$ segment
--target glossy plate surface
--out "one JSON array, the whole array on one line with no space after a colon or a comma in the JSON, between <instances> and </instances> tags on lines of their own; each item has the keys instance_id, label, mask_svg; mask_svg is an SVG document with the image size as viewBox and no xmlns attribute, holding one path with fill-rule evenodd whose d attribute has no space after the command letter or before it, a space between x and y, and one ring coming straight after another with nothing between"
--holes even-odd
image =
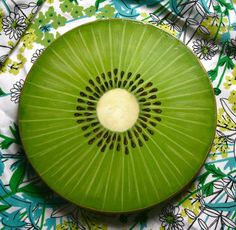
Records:
<instances>
[{"instance_id":1,"label":"glossy plate surface","mask_svg":"<svg viewBox=\"0 0 236 230\"><path fill-rule=\"evenodd\" d=\"M21 96L19 112L19 121L21 138L27 155L34 168L46 183L56 192L67 199L81 206L103 212L127 212L146 208L159 203L171 197L185 187L193 178L202 166L210 147L215 133L216 121L216 107L213 92L206 73L197 59L188 48L175 38L163 31L153 26L132 21L118 19L116 20L103 20L83 25L68 32L49 46L33 66L26 80ZM133 127L124 132L113 132L103 127L98 120L96 113L96 106L99 99L105 92L115 88L123 88L132 93L138 100L140 112L138 120Z\"/></svg>"}]
</instances>

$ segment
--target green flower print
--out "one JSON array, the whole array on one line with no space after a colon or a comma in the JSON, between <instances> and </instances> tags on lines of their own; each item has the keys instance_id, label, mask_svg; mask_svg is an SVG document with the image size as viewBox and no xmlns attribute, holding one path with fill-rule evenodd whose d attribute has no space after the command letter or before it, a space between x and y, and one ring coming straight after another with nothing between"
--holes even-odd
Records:
<instances>
[{"instance_id":1,"label":"green flower print","mask_svg":"<svg viewBox=\"0 0 236 230\"><path fill-rule=\"evenodd\" d=\"M55 39L53 34L51 33L45 33L45 35L42 41L41 42L42 45L46 47L52 43Z\"/></svg>"},{"instance_id":2,"label":"green flower print","mask_svg":"<svg viewBox=\"0 0 236 230\"><path fill-rule=\"evenodd\" d=\"M232 109L235 114L236 112L236 91L234 90L233 89L230 93L230 95L228 99L229 103L232 104Z\"/></svg>"},{"instance_id":3,"label":"green flower print","mask_svg":"<svg viewBox=\"0 0 236 230\"><path fill-rule=\"evenodd\" d=\"M49 23L50 19L45 17L43 13L41 12L39 12L38 16L35 20L35 23L33 23L34 27L39 28L40 28Z\"/></svg>"},{"instance_id":4,"label":"green flower print","mask_svg":"<svg viewBox=\"0 0 236 230\"><path fill-rule=\"evenodd\" d=\"M84 11L86 15L90 17L94 15L95 15L96 11L96 10L95 6L91 6L87 8L84 10Z\"/></svg>"},{"instance_id":5,"label":"green flower print","mask_svg":"<svg viewBox=\"0 0 236 230\"><path fill-rule=\"evenodd\" d=\"M113 7L109 5L105 5L101 10L99 14L97 14L97 18L112 18L114 16L115 8L113 8Z\"/></svg>"},{"instance_id":6,"label":"green flower print","mask_svg":"<svg viewBox=\"0 0 236 230\"><path fill-rule=\"evenodd\" d=\"M36 40L35 41L40 44L47 47L55 38L55 37L54 33L50 32L54 29L56 29L61 26L64 26L66 22L66 18L61 15L56 13L53 7L49 7L49 8L44 15L41 11L35 21L36 22L32 24L30 28L32 28L36 36Z\"/></svg>"},{"instance_id":7,"label":"green flower print","mask_svg":"<svg viewBox=\"0 0 236 230\"><path fill-rule=\"evenodd\" d=\"M61 26L64 26L66 21L66 18L60 15L58 15L54 20L51 25L52 25L53 28L56 29Z\"/></svg>"},{"instance_id":8,"label":"green flower print","mask_svg":"<svg viewBox=\"0 0 236 230\"><path fill-rule=\"evenodd\" d=\"M21 46L19 51L21 52L21 53L25 51L25 49L28 49L29 50L33 48L33 43L36 39L36 34L35 34L33 29L31 28L28 29L28 30L21 39L21 43L20 44Z\"/></svg>"},{"instance_id":9,"label":"green flower print","mask_svg":"<svg viewBox=\"0 0 236 230\"><path fill-rule=\"evenodd\" d=\"M56 14L56 12L55 12L53 7L51 5L51 8L50 6L48 10L45 14L46 18L49 20L53 20L55 18Z\"/></svg>"},{"instance_id":10,"label":"green flower print","mask_svg":"<svg viewBox=\"0 0 236 230\"><path fill-rule=\"evenodd\" d=\"M71 13L71 15L73 18L77 18L81 16L83 16L83 7L81 6L76 5L73 9Z\"/></svg>"},{"instance_id":11,"label":"green flower print","mask_svg":"<svg viewBox=\"0 0 236 230\"><path fill-rule=\"evenodd\" d=\"M61 8L62 12L66 13L64 12L68 12L69 13L73 7L74 6L73 1L67 0L64 1L64 2L60 4L60 10Z\"/></svg>"}]
</instances>

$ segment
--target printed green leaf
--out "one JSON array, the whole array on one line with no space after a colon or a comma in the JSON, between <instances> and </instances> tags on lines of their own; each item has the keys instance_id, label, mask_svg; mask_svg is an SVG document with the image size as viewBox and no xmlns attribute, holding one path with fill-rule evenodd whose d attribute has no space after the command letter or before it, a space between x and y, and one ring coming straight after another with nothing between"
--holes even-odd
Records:
<instances>
[{"instance_id":1,"label":"printed green leaf","mask_svg":"<svg viewBox=\"0 0 236 230\"><path fill-rule=\"evenodd\" d=\"M27 186L22 187L19 189L17 190L20 192L26 193L32 196L37 197L41 197L46 194L49 194L51 190L48 190L50 189L44 186L36 186L34 183L30 183L26 185Z\"/></svg>"},{"instance_id":2,"label":"printed green leaf","mask_svg":"<svg viewBox=\"0 0 236 230\"><path fill-rule=\"evenodd\" d=\"M14 123L13 127L11 126L9 127L11 132L15 139L15 143L20 145L21 143L21 139L20 138L18 126Z\"/></svg>"},{"instance_id":3,"label":"printed green leaf","mask_svg":"<svg viewBox=\"0 0 236 230\"><path fill-rule=\"evenodd\" d=\"M218 168L217 169L215 165L213 165L207 164L205 167L207 171L211 173L212 175L213 173L213 177L221 177L226 175Z\"/></svg>"},{"instance_id":4,"label":"printed green leaf","mask_svg":"<svg viewBox=\"0 0 236 230\"><path fill-rule=\"evenodd\" d=\"M3 211L4 211L11 207L10 205L0 205L0 212Z\"/></svg>"},{"instance_id":5,"label":"printed green leaf","mask_svg":"<svg viewBox=\"0 0 236 230\"><path fill-rule=\"evenodd\" d=\"M105 1L106 0L96 0L95 5L97 11L99 7L99 4Z\"/></svg>"},{"instance_id":6,"label":"printed green leaf","mask_svg":"<svg viewBox=\"0 0 236 230\"><path fill-rule=\"evenodd\" d=\"M202 192L204 194L207 196L209 196L213 194L213 183L209 183L208 185L203 187Z\"/></svg>"},{"instance_id":7,"label":"printed green leaf","mask_svg":"<svg viewBox=\"0 0 236 230\"><path fill-rule=\"evenodd\" d=\"M227 56L224 56L224 57L220 59L218 65L220 66L224 66L225 64L228 69L233 69L235 65L234 64L232 60Z\"/></svg>"},{"instance_id":8,"label":"printed green leaf","mask_svg":"<svg viewBox=\"0 0 236 230\"><path fill-rule=\"evenodd\" d=\"M16 193L18 189L20 184L21 184L24 178L25 172L25 165L23 164L21 164L14 172L10 180L10 183L9 184L12 192Z\"/></svg>"},{"instance_id":9,"label":"printed green leaf","mask_svg":"<svg viewBox=\"0 0 236 230\"><path fill-rule=\"evenodd\" d=\"M211 70L207 72L209 73L208 74L211 81L214 81L216 79L217 75L217 71L215 70Z\"/></svg>"},{"instance_id":10,"label":"printed green leaf","mask_svg":"<svg viewBox=\"0 0 236 230\"><path fill-rule=\"evenodd\" d=\"M210 171L206 171L206 172L199 176L198 178L199 184L203 185L205 183L207 176L208 178L209 172Z\"/></svg>"},{"instance_id":11,"label":"printed green leaf","mask_svg":"<svg viewBox=\"0 0 236 230\"><path fill-rule=\"evenodd\" d=\"M213 209L219 211L228 211L226 212L235 211L236 209L236 202L229 202L225 203L206 203L205 206Z\"/></svg>"},{"instance_id":12,"label":"printed green leaf","mask_svg":"<svg viewBox=\"0 0 236 230\"><path fill-rule=\"evenodd\" d=\"M6 95L6 94L0 87L0 97Z\"/></svg>"},{"instance_id":13,"label":"printed green leaf","mask_svg":"<svg viewBox=\"0 0 236 230\"><path fill-rule=\"evenodd\" d=\"M44 2L46 0L38 0L37 2L37 6L41 6Z\"/></svg>"},{"instance_id":14,"label":"printed green leaf","mask_svg":"<svg viewBox=\"0 0 236 230\"><path fill-rule=\"evenodd\" d=\"M7 149L11 146L10 145L14 143L14 140L13 139L6 136L0 134L0 138L4 139L0 142L0 148L3 149Z\"/></svg>"}]
</instances>

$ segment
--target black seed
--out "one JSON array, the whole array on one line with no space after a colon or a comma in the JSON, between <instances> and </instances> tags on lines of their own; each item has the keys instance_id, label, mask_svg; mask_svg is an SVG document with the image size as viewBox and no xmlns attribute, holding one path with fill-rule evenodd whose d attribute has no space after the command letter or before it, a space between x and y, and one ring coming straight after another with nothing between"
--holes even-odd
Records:
<instances>
[{"instance_id":1,"label":"black seed","mask_svg":"<svg viewBox=\"0 0 236 230\"><path fill-rule=\"evenodd\" d=\"M130 81L129 86L131 87L132 86L134 82L132 81Z\"/></svg>"},{"instance_id":2,"label":"black seed","mask_svg":"<svg viewBox=\"0 0 236 230\"><path fill-rule=\"evenodd\" d=\"M133 91L137 88L134 84L134 86L132 86L131 91Z\"/></svg>"},{"instance_id":3,"label":"black seed","mask_svg":"<svg viewBox=\"0 0 236 230\"><path fill-rule=\"evenodd\" d=\"M111 140L111 136L109 135L106 140L106 143L110 143Z\"/></svg>"},{"instance_id":4,"label":"black seed","mask_svg":"<svg viewBox=\"0 0 236 230\"><path fill-rule=\"evenodd\" d=\"M86 112L83 114L86 116L90 116L94 114L87 112Z\"/></svg>"},{"instance_id":5,"label":"black seed","mask_svg":"<svg viewBox=\"0 0 236 230\"><path fill-rule=\"evenodd\" d=\"M120 87L122 83L120 80L118 83L118 87Z\"/></svg>"},{"instance_id":6,"label":"black seed","mask_svg":"<svg viewBox=\"0 0 236 230\"><path fill-rule=\"evenodd\" d=\"M132 139L132 136L130 131L128 131L128 135L129 139Z\"/></svg>"},{"instance_id":7,"label":"black seed","mask_svg":"<svg viewBox=\"0 0 236 230\"><path fill-rule=\"evenodd\" d=\"M136 145L134 141L132 139L131 141L131 145L134 149L136 146Z\"/></svg>"},{"instance_id":8,"label":"black seed","mask_svg":"<svg viewBox=\"0 0 236 230\"><path fill-rule=\"evenodd\" d=\"M102 146L103 142L103 140L100 140L97 145L97 147L98 147Z\"/></svg>"},{"instance_id":9,"label":"black seed","mask_svg":"<svg viewBox=\"0 0 236 230\"><path fill-rule=\"evenodd\" d=\"M155 127L156 125L156 123L151 121L150 120L150 124Z\"/></svg>"},{"instance_id":10,"label":"black seed","mask_svg":"<svg viewBox=\"0 0 236 230\"><path fill-rule=\"evenodd\" d=\"M142 141L139 139L138 140L139 146L142 147L143 145Z\"/></svg>"},{"instance_id":11,"label":"black seed","mask_svg":"<svg viewBox=\"0 0 236 230\"><path fill-rule=\"evenodd\" d=\"M80 124L86 121L84 120L77 120L77 123Z\"/></svg>"},{"instance_id":12,"label":"black seed","mask_svg":"<svg viewBox=\"0 0 236 230\"><path fill-rule=\"evenodd\" d=\"M153 95L148 98L150 99L156 99L158 97L155 95Z\"/></svg>"},{"instance_id":13,"label":"black seed","mask_svg":"<svg viewBox=\"0 0 236 230\"><path fill-rule=\"evenodd\" d=\"M94 122L90 124L92 125L90 126L94 127L98 124L100 123L98 122Z\"/></svg>"},{"instance_id":14,"label":"black seed","mask_svg":"<svg viewBox=\"0 0 236 230\"><path fill-rule=\"evenodd\" d=\"M101 75L104 80L105 80L105 74L103 72Z\"/></svg>"},{"instance_id":15,"label":"black seed","mask_svg":"<svg viewBox=\"0 0 236 230\"><path fill-rule=\"evenodd\" d=\"M141 128L138 126L136 126L139 133L143 132L142 131L142 128Z\"/></svg>"},{"instance_id":16,"label":"black seed","mask_svg":"<svg viewBox=\"0 0 236 230\"><path fill-rule=\"evenodd\" d=\"M92 118L87 118L88 123L89 122L94 120L94 118L90 117Z\"/></svg>"},{"instance_id":17,"label":"black seed","mask_svg":"<svg viewBox=\"0 0 236 230\"><path fill-rule=\"evenodd\" d=\"M113 84L112 80L109 80L109 83L112 88Z\"/></svg>"},{"instance_id":18,"label":"black seed","mask_svg":"<svg viewBox=\"0 0 236 230\"><path fill-rule=\"evenodd\" d=\"M120 144L118 142L116 150L119 151L120 151Z\"/></svg>"},{"instance_id":19,"label":"black seed","mask_svg":"<svg viewBox=\"0 0 236 230\"><path fill-rule=\"evenodd\" d=\"M92 81L94 80L91 80L90 78L89 83L94 86L96 84Z\"/></svg>"},{"instance_id":20,"label":"black seed","mask_svg":"<svg viewBox=\"0 0 236 230\"><path fill-rule=\"evenodd\" d=\"M127 145L128 143L128 141L126 137L124 137L124 145Z\"/></svg>"},{"instance_id":21,"label":"black seed","mask_svg":"<svg viewBox=\"0 0 236 230\"><path fill-rule=\"evenodd\" d=\"M127 80L124 80L123 84L124 88L127 83Z\"/></svg>"},{"instance_id":22,"label":"black seed","mask_svg":"<svg viewBox=\"0 0 236 230\"><path fill-rule=\"evenodd\" d=\"M103 83L105 84L105 85L108 89L109 86L107 81Z\"/></svg>"},{"instance_id":23,"label":"black seed","mask_svg":"<svg viewBox=\"0 0 236 230\"><path fill-rule=\"evenodd\" d=\"M121 136L119 134L118 137L117 141L120 142L121 140Z\"/></svg>"},{"instance_id":24,"label":"black seed","mask_svg":"<svg viewBox=\"0 0 236 230\"><path fill-rule=\"evenodd\" d=\"M93 94L93 95L98 98L99 98L99 95L96 93Z\"/></svg>"},{"instance_id":25,"label":"black seed","mask_svg":"<svg viewBox=\"0 0 236 230\"><path fill-rule=\"evenodd\" d=\"M138 89L137 93L139 93L143 91L145 89L141 88L139 89Z\"/></svg>"},{"instance_id":26,"label":"black seed","mask_svg":"<svg viewBox=\"0 0 236 230\"><path fill-rule=\"evenodd\" d=\"M132 73L130 71L127 76L127 80L128 79L132 76Z\"/></svg>"},{"instance_id":27,"label":"black seed","mask_svg":"<svg viewBox=\"0 0 236 230\"><path fill-rule=\"evenodd\" d=\"M150 134L153 135L154 133L151 129L147 129Z\"/></svg>"},{"instance_id":28,"label":"black seed","mask_svg":"<svg viewBox=\"0 0 236 230\"><path fill-rule=\"evenodd\" d=\"M139 79L141 75L139 74L137 74L135 80Z\"/></svg>"},{"instance_id":29,"label":"black seed","mask_svg":"<svg viewBox=\"0 0 236 230\"><path fill-rule=\"evenodd\" d=\"M128 155L129 154L129 150L126 146L125 150L125 154Z\"/></svg>"},{"instance_id":30,"label":"black seed","mask_svg":"<svg viewBox=\"0 0 236 230\"><path fill-rule=\"evenodd\" d=\"M77 110L85 110L85 108L80 106L77 106Z\"/></svg>"},{"instance_id":31,"label":"black seed","mask_svg":"<svg viewBox=\"0 0 236 230\"><path fill-rule=\"evenodd\" d=\"M148 82L145 87L146 88L151 87L153 85L152 82Z\"/></svg>"},{"instance_id":32,"label":"black seed","mask_svg":"<svg viewBox=\"0 0 236 230\"><path fill-rule=\"evenodd\" d=\"M93 133L90 132L86 134L85 133L84 137L87 137L91 135Z\"/></svg>"},{"instance_id":33,"label":"black seed","mask_svg":"<svg viewBox=\"0 0 236 230\"><path fill-rule=\"evenodd\" d=\"M119 78L115 77L115 85L117 83L118 79Z\"/></svg>"},{"instance_id":34,"label":"black seed","mask_svg":"<svg viewBox=\"0 0 236 230\"><path fill-rule=\"evenodd\" d=\"M88 110L92 111L97 109L94 107L88 106L87 109Z\"/></svg>"},{"instance_id":35,"label":"black seed","mask_svg":"<svg viewBox=\"0 0 236 230\"><path fill-rule=\"evenodd\" d=\"M109 147L109 148L111 151L114 147L114 143L112 142Z\"/></svg>"},{"instance_id":36,"label":"black seed","mask_svg":"<svg viewBox=\"0 0 236 230\"><path fill-rule=\"evenodd\" d=\"M86 89L88 92L92 92L91 88L90 87L86 87Z\"/></svg>"},{"instance_id":37,"label":"black seed","mask_svg":"<svg viewBox=\"0 0 236 230\"><path fill-rule=\"evenodd\" d=\"M107 131L104 136L104 138L107 138L108 137L108 133L110 132Z\"/></svg>"},{"instance_id":38,"label":"black seed","mask_svg":"<svg viewBox=\"0 0 236 230\"><path fill-rule=\"evenodd\" d=\"M83 131L88 129L89 127L89 125L85 126L84 126L81 128Z\"/></svg>"},{"instance_id":39,"label":"black seed","mask_svg":"<svg viewBox=\"0 0 236 230\"><path fill-rule=\"evenodd\" d=\"M93 144L96 139L97 138L91 138L93 139L89 140L88 144L90 145Z\"/></svg>"},{"instance_id":40,"label":"black seed","mask_svg":"<svg viewBox=\"0 0 236 230\"><path fill-rule=\"evenodd\" d=\"M92 96L87 97L91 100L97 100Z\"/></svg>"},{"instance_id":41,"label":"black seed","mask_svg":"<svg viewBox=\"0 0 236 230\"><path fill-rule=\"evenodd\" d=\"M142 135L145 141L148 141L149 138L147 138L149 137L144 134Z\"/></svg>"},{"instance_id":42,"label":"black seed","mask_svg":"<svg viewBox=\"0 0 236 230\"><path fill-rule=\"evenodd\" d=\"M141 124L143 128L147 128L147 125L145 123L141 122Z\"/></svg>"},{"instance_id":43,"label":"black seed","mask_svg":"<svg viewBox=\"0 0 236 230\"><path fill-rule=\"evenodd\" d=\"M124 71L121 71L120 76L121 76L121 80L122 79L124 75Z\"/></svg>"},{"instance_id":44,"label":"black seed","mask_svg":"<svg viewBox=\"0 0 236 230\"><path fill-rule=\"evenodd\" d=\"M144 116L150 118L152 116L149 114L143 114Z\"/></svg>"},{"instance_id":45,"label":"black seed","mask_svg":"<svg viewBox=\"0 0 236 230\"><path fill-rule=\"evenodd\" d=\"M106 90L104 86L105 85L102 85L100 86L103 91L105 92Z\"/></svg>"},{"instance_id":46,"label":"black seed","mask_svg":"<svg viewBox=\"0 0 236 230\"><path fill-rule=\"evenodd\" d=\"M80 92L80 96L84 97L88 97L87 96L84 92Z\"/></svg>"},{"instance_id":47,"label":"black seed","mask_svg":"<svg viewBox=\"0 0 236 230\"><path fill-rule=\"evenodd\" d=\"M74 116L77 117L83 114L78 113L75 113Z\"/></svg>"},{"instance_id":48,"label":"black seed","mask_svg":"<svg viewBox=\"0 0 236 230\"><path fill-rule=\"evenodd\" d=\"M158 91L157 88L154 88L150 90L149 93L153 93Z\"/></svg>"},{"instance_id":49,"label":"black seed","mask_svg":"<svg viewBox=\"0 0 236 230\"><path fill-rule=\"evenodd\" d=\"M161 113L163 111L160 109L153 109L153 111L157 113Z\"/></svg>"},{"instance_id":50,"label":"black seed","mask_svg":"<svg viewBox=\"0 0 236 230\"><path fill-rule=\"evenodd\" d=\"M118 71L118 69L116 67L114 70L114 74L117 75Z\"/></svg>"},{"instance_id":51,"label":"black seed","mask_svg":"<svg viewBox=\"0 0 236 230\"><path fill-rule=\"evenodd\" d=\"M102 136L103 132L104 131L100 131L96 136L99 138Z\"/></svg>"},{"instance_id":52,"label":"black seed","mask_svg":"<svg viewBox=\"0 0 236 230\"><path fill-rule=\"evenodd\" d=\"M96 80L99 84L101 84L101 80L100 77L99 78L97 75Z\"/></svg>"},{"instance_id":53,"label":"black seed","mask_svg":"<svg viewBox=\"0 0 236 230\"><path fill-rule=\"evenodd\" d=\"M116 138L116 132L113 136L112 140L114 141Z\"/></svg>"},{"instance_id":54,"label":"black seed","mask_svg":"<svg viewBox=\"0 0 236 230\"><path fill-rule=\"evenodd\" d=\"M134 129L134 133L137 138L139 135L139 133L135 130Z\"/></svg>"},{"instance_id":55,"label":"black seed","mask_svg":"<svg viewBox=\"0 0 236 230\"><path fill-rule=\"evenodd\" d=\"M101 152L105 152L106 148L106 144L105 146L104 144L101 150Z\"/></svg>"},{"instance_id":56,"label":"black seed","mask_svg":"<svg viewBox=\"0 0 236 230\"><path fill-rule=\"evenodd\" d=\"M146 96L147 94L147 92L145 91L141 93L140 96Z\"/></svg>"},{"instance_id":57,"label":"black seed","mask_svg":"<svg viewBox=\"0 0 236 230\"><path fill-rule=\"evenodd\" d=\"M148 108L144 108L143 111L148 112L150 112L152 110Z\"/></svg>"},{"instance_id":58,"label":"black seed","mask_svg":"<svg viewBox=\"0 0 236 230\"><path fill-rule=\"evenodd\" d=\"M161 105L161 102L159 101L155 102L154 101L153 105Z\"/></svg>"},{"instance_id":59,"label":"black seed","mask_svg":"<svg viewBox=\"0 0 236 230\"><path fill-rule=\"evenodd\" d=\"M161 120L161 118L159 117L155 117L153 118L160 122Z\"/></svg>"},{"instance_id":60,"label":"black seed","mask_svg":"<svg viewBox=\"0 0 236 230\"><path fill-rule=\"evenodd\" d=\"M150 102L146 102L145 104L144 102L144 106L150 106L152 104Z\"/></svg>"},{"instance_id":61,"label":"black seed","mask_svg":"<svg viewBox=\"0 0 236 230\"><path fill-rule=\"evenodd\" d=\"M145 81L142 79L141 78L138 82L139 85L143 83Z\"/></svg>"},{"instance_id":62,"label":"black seed","mask_svg":"<svg viewBox=\"0 0 236 230\"><path fill-rule=\"evenodd\" d=\"M95 89L97 93L101 93L100 89L97 87L95 87Z\"/></svg>"},{"instance_id":63,"label":"black seed","mask_svg":"<svg viewBox=\"0 0 236 230\"><path fill-rule=\"evenodd\" d=\"M95 103L93 102L88 101L87 104L88 105L93 105L94 107Z\"/></svg>"},{"instance_id":64,"label":"black seed","mask_svg":"<svg viewBox=\"0 0 236 230\"><path fill-rule=\"evenodd\" d=\"M98 127L94 129L93 130L94 133L98 132L100 128Z\"/></svg>"},{"instance_id":65,"label":"black seed","mask_svg":"<svg viewBox=\"0 0 236 230\"><path fill-rule=\"evenodd\" d=\"M144 98L142 98L138 101L141 102L146 102L146 99Z\"/></svg>"},{"instance_id":66,"label":"black seed","mask_svg":"<svg viewBox=\"0 0 236 230\"><path fill-rule=\"evenodd\" d=\"M108 77L111 78L111 72L109 71L108 73Z\"/></svg>"},{"instance_id":67,"label":"black seed","mask_svg":"<svg viewBox=\"0 0 236 230\"><path fill-rule=\"evenodd\" d=\"M78 103L85 103L85 101L79 98L77 100Z\"/></svg>"}]
</instances>

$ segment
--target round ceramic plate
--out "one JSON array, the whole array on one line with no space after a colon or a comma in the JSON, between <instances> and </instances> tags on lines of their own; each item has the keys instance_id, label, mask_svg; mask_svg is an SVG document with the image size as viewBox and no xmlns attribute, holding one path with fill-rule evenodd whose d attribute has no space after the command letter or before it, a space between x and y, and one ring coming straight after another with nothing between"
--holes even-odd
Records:
<instances>
[{"instance_id":1,"label":"round ceramic plate","mask_svg":"<svg viewBox=\"0 0 236 230\"><path fill-rule=\"evenodd\" d=\"M21 96L19 112L19 122L21 138L28 157L34 168L46 183L56 192L77 205L102 212L128 212L143 209L157 204L171 197L183 189L194 177L204 162L214 137L216 124L216 107L213 92L206 73L196 58L188 48L169 34L153 26L134 21L117 19L113 20L103 20L83 25L68 32L50 45L33 66L26 80Z\"/></svg>"}]
</instances>

